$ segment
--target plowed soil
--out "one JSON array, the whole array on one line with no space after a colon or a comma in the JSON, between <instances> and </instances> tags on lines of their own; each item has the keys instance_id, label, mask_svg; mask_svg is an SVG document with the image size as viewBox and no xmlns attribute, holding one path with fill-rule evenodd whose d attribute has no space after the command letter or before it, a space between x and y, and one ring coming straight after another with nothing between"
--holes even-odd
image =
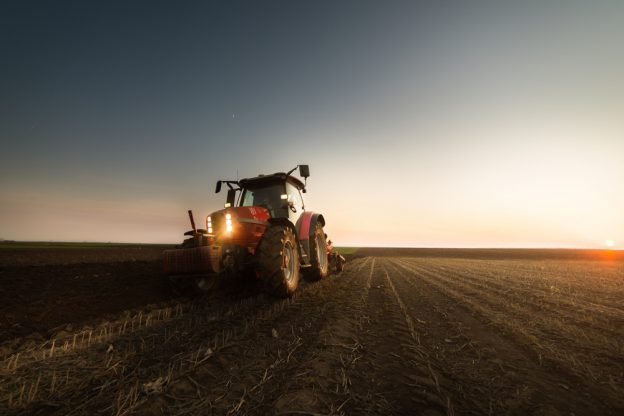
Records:
<instances>
[{"instance_id":1,"label":"plowed soil","mask_svg":"<svg viewBox=\"0 0 624 416\"><path fill-rule=\"evenodd\" d=\"M45 249L29 248L0 250L0 339L0 343L19 337L29 336L34 339L53 336L54 332L88 322L112 318L123 311L147 305L171 300L171 295L161 275L162 266L160 258L163 248L146 247L75 248L59 248Z\"/></svg>"},{"instance_id":2,"label":"plowed soil","mask_svg":"<svg viewBox=\"0 0 624 416\"><path fill-rule=\"evenodd\" d=\"M273 299L256 290L219 290L203 299L169 298L154 261L115 263L109 271L111 287L99 286L86 303L96 312L118 293L118 300L103 316L74 316L57 309L73 310L77 297L69 296L66 302L46 306L66 326L60 331L23 324L40 332L6 341L0 354L0 414L225 415L241 414L262 415L394 414L399 415L528 415L620 415L624 410L624 263L621 258L547 253L541 256L497 252L432 252L375 250L362 250L348 262L344 271L315 283L303 284L291 300ZM70 270L69 276L78 272L73 267L95 270L93 264L47 266L40 270ZM75 294L88 293L88 283ZM52 300L40 293L42 305ZM134 276L135 285L122 281ZM135 300L122 309L134 292ZM151 294L142 298L139 290Z\"/></svg>"}]
</instances>

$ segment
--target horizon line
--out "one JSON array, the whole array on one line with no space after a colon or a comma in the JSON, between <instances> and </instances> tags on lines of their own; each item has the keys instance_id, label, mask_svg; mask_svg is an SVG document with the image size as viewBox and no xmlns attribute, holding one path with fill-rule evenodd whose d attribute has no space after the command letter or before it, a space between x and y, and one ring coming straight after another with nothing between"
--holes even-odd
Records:
<instances>
[{"instance_id":1,"label":"horizon line","mask_svg":"<svg viewBox=\"0 0 624 416\"><path fill-rule=\"evenodd\" d=\"M397 245L399 246L387 245L374 246L366 245L336 245L335 248L376 248L399 249L437 249L442 250L446 249L451 250L457 249L468 250L558 250L587 250L610 251L624 251L624 248L604 247L606 248L588 247L564 247L542 246L509 246L503 247L481 246L477 247L471 246L456 246L452 247L430 246L409 246ZM85 240L79 241L73 240L69 241L55 240L22 240L0 239L0 244L26 243L53 244L90 244L113 245L134 245L138 246L145 245L179 245L179 243L161 242L154 242L150 243L144 242L126 242L104 241L89 241Z\"/></svg>"}]
</instances>

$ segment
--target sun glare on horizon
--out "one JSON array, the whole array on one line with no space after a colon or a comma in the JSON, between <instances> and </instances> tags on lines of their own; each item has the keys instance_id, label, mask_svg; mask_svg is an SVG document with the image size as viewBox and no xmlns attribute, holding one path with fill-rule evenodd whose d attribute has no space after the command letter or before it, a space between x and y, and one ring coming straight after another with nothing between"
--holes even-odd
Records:
<instances>
[{"instance_id":1,"label":"sun glare on horizon","mask_svg":"<svg viewBox=\"0 0 624 416\"><path fill-rule=\"evenodd\" d=\"M605 246L609 248L613 248L615 246L615 242L612 240L606 240L605 242Z\"/></svg>"}]
</instances>

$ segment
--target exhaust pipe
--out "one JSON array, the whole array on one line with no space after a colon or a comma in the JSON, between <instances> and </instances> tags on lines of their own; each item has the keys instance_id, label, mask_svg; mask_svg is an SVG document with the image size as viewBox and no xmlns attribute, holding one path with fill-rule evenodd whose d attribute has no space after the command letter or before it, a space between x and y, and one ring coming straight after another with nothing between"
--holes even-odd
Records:
<instances>
[{"instance_id":1,"label":"exhaust pipe","mask_svg":"<svg viewBox=\"0 0 624 416\"><path fill-rule=\"evenodd\" d=\"M197 230L195 224L193 215L192 210L188 210L188 213L192 228L194 234L197 234Z\"/></svg>"}]
</instances>

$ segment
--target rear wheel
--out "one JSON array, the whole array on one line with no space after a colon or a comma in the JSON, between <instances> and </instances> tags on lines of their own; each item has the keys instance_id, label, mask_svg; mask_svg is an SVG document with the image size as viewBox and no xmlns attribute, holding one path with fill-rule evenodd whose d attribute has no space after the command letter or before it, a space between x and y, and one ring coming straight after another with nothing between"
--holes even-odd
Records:
<instances>
[{"instance_id":1,"label":"rear wheel","mask_svg":"<svg viewBox=\"0 0 624 416\"><path fill-rule=\"evenodd\" d=\"M306 276L311 281L316 281L322 279L328 275L329 266L327 249L326 236L324 232L322 224L319 221L316 225L314 236L310 240L311 266Z\"/></svg>"},{"instance_id":2,"label":"rear wheel","mask_svg":"<svg viewBox=\"0 0 624 416\"><path fill-rule=\"evenodd\" d=\"M344 261L341 255L337 254L336 255L336 272L339 273L343 271L344 267Z\"/></svg>"},{"instance_id":3,"label":"rear wheel","mask_svg":"<svg viewBox=\"0 0 624 416\"><path fill-rule=\"evenodd\" d=\"M280 297L288 297L292 296L298 287L300 276L300 267L298 246L294 233L291 228L280 225L276 225L267 229L258 247L259 272L269 292L273 295Z\"/></svg>"}]
</instances>

